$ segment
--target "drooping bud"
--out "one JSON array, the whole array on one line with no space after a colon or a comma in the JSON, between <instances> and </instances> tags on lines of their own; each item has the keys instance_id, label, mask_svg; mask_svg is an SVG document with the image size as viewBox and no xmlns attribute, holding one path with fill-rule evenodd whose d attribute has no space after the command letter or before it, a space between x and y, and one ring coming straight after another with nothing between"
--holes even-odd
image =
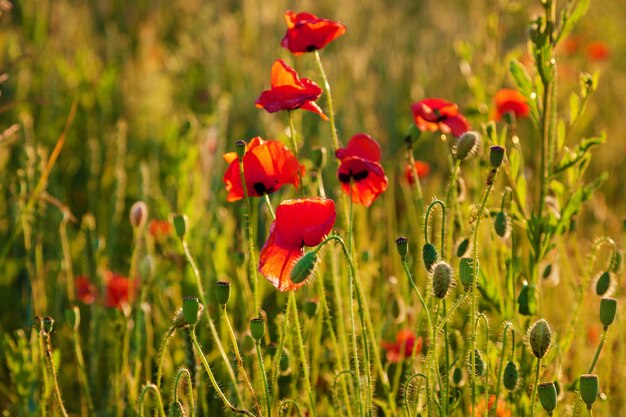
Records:
<instances>
[{"instance_id":1,"label":"drooping bud","mask_svg":"<svg viewBox=\"0 0 626 417\"><path fill-rule=\"evenodd\" d=\"M200 304L197 297L193 296L188 296L183 299L183 313L185 320L190 326L194 326L198 320L198 313L200 308Z\"/></svg>"},{"instance_id":2,"label":"drooping bud","mask_svg":"<svg viewBox=\"0 0 626 417\"><path fill-rule=\"evenodd\" d=\"M230 282L224 281L217 281L215 291L216 300L220 305L225 306L228 302L230 298L231 292L231 286Z\"/></svg>"},{"instance_id":3,"label":"drooping bud","mask_svg":"<svg viewBox=\"0 0 626 417\"><path fill-rule=\"evenodd\" d=\"M42 325L41 329L44 335L48 335L52 333L54 323L54 319L50 316L45 316L42 320Z\"/></svg>"},{"instance_id":4,"label":"drooping bud","mask_svg":"<svg viewBox=\"0 0 626 417\"><path fill-rule=\"evenodd\" d=\"M250 331L253 338L257 341L259 341L264 337L265 333L265 322L263 318L261 317L256 317L258 318L253 318L250 322Z\"/></svg>"},{"instance_id":5,"label":"drooping bud","mask_svg":"<svg viewBox=\"0 0 626 417\"><path fill-rule=\"evenodd\" d=\"M235 142L236 153L238 157L240 160L242 159L246 152L246 142L242 140L239 140Z\"/></svg>"},{"instance_id":6,"label":"drooping bud","mask_svg":"<svg viewBox=\"0 0 626 417\"><path fill-rule=\"evenodd\" d=\"M186 413L182 404L178 401L173 401L170 405L168 413L168 417L186 417Z\"/></svg>"},{"instance_id":7,"label":"drooping bud","mask_svg":"<svg viewBox=\"0 0 626 417\"><path fill-rule=\"evenodd\" d=\"M523 315L531 316L537 313L538 305L537 301L538 299L538 294L536 289L533 285L529 285L525 283L521 290L517 300L519 313Z\"/></svg>"},{"instance_id":8,"label":"drooping bud","mask_svg":"<svg viewBox=\"0 0 626 417\"><path fill-rule=\"evenodd\" d=\"M519 377L519 373L517 365L513 361L509 361L506 366L504 370L503 381L504 387L510 391L514 390L517 386L518 381Z\"/></svg>"},{"instance_id":9,"label":"drooping bud","mask_svg":"<svg viewBox=\"0 0 626 417\"><path fill-rule=\"evenodd\" d=\"M481 353L478 349L474 349L474 367L475 375L480 377L484 375L486 368L484 360ZM470 370L471 372L471 367Z\"/></svg>"},{"instance_id":10,"label":"drooping bud","mask_svg":"<svg viewBox=\"0 0 626 417\"><path fill-rule=\"evenodd\" d=\"M187 231L187 216L183 214L177 214L173 216L173 225L177 235L180 239L183 239Z\"/></svg>"},{"instance_id":11,"label":"drooping bud","mask_svg":"<svg viewBox=\"0 0 626 417\"><path fill-rule=\"evenodd\" d=\"M423 247L422 252L424 264L427 271L431 272L432 268L438 257L437 249L434 245L430 243L426 243Z\"/></svg>"},{"instance_id":12,"label":"drooping bud","mask_svg":"<svg viewBox=\"0 0 626 417\"><path fill-rule=\"evenodd\" d=\"M317 300L315 299L309 299L304 302L303 306L303 310L307 316L307 317L312 318L317 314L319 304Z\"/></svg>"},{"instance_id":13,"label":"drooping bud","mask_svg":"<svg viewBox=\"0 0 626 417\"><path fill-rule=\"evenodd\" d=\"M538 395L541 405L550 417L556 408L557 402L557 394L556 387L554 382L546 382L538 385Z\"/></svg>"},{"instance_id":14,"label":"drooping bud","mask_svg":"<svg viewBox=\"0 0 626 417\"><path fill-rule=\"evenodd\" d=\"M459 262L459 278L462 284L467 290L471 287L473 283L474 269L472 258L468 257L462 257Z\"/></svg>"},{"instance_id":15,"label":"drooping bud","mask_svg":"<svg viewBox=\"0 0 626 417\"><path fill-rule=\"evenodd\" d=\"M540 359L544 357L551 345L551 328L545 319L539 320L529 329L527 338L529 346L534 356Z\"/></svg>"},{"instance_id":16,"label":"drooping bud","mask_svg":"<svg viewBox=\"0 0 626 417\"><path fill-rule=\"evenodd\" d=\"M452 270L449 264L443 261L436 264L433 268L432 282L433 288L433 293L437 298L441 299L445 298L452 283Z\"/></svg>"},{"instance_id":17,"label":"drooping bud","mask_svg":"<svg viewBox=\"0 0 626 417\"><path fill-rule=\"evenodd\" d=\"M609 291L611 287L612 281L611 272L606 271L601 273L597 279L595 287L596 294L599 296L603 296L608 295Z\"/></svg>"},{"instance_id":18,"label":"drooping bud","mask_svg":"<svg viewBox=\"0 0 626 417\"><path fill-rule=\"evenodd\" d=\"M497 235L504 239L508 236L510 229L510 220L508 216L505 211L501 211L496 214L494 221L494 228Z\"/></svg>"},{"instance_id":19,"label":"drooping bud","mask_svg":"<svg viewBox=\"0 0 626 417\"><path fill-rule=\"evenodd\" d=\"M480 145L481 141L481 137L479 133L475 131L468 131L463 134L458 140L456 146L456 158L459 160L463 160L469 157L474 155L478 152Z\"/></svg>"},{"instance_id":20,"label":"drooping bud","mask_svg":"<svg viewBox=\"0 0 626 417\"><path fill-rule=\"evenodd\" d=\"M131 224L134 229L140 229L144 227L147 221L148 215L148 209L146 204L142 201L136 201L131 207L129 214L129 219Z\"/></svg>"},{"instance_id":21,"label":"drooping bud","mask_svg":"<svg viewBox=\"0 0 626 417\"><path fill-rule=\"evenodd\" d=\"M600 319L604 327L607 328L612 324L615 318L617 309L617 299L613 298L606 297L601 299L600 306Z\"/></svg>"},{"instance_id":22,"label":"drooping bud","mask_svg":"<svg viewBox=\"0 0 626 417\"><path fill-rule=\"evenodd\" d=\"M588 409L590 410L598 395L599 389L599 385L598 376L594 374L583 374L580 378L580 394L582 399L586 404Z\"/></svg>"},{"instance_id":23,"label":"drooping bud","mask_svg":"<svg viewBox=\"0 0 626 417\"><path fill-rule=\"evenodd\" d=\"M490 147L490 162L492 167L495 168L499 168L501 165L503 161L505 153L505 148L501 146L495 145L494 145Z\"/></svg>"},{"instance_id":24,"label":"drooping bud","mask_svg":"<svg viewBox=\"0 0 626 417\"><path fill-rule=\"evenodd\" d=\"M452 381L454 385L459 386L460 386L463 381L463 371L461 367L456 367L453 369L452 376Z\"/></svg>"},{"instance_id":25,"label":"drooping bud","mask_svg":"<svg viewBox=\"0 0 626 417\"><path fill-rule=\"evenodd\" d=\"M408 238L404 237L398 237L395 242L396 242L397 249L400 256L402 260L406 259L406 257L408 253Z\"/></svg>"},{"instance_id":26,"label":"drooping bud","mask_svg":"<svg viewBox=\"0 0 626 417\"><path fill-rule=\"evenodd\" d=\"M322 170L326 164L327 156L327 152L325 147L321 147L317 146L311 148L311 160L314 167L318 170Z\"/></svg>"},{"instance_id":27,"label":"drooping bud","mask_svg":"<svg viewBox=\"0 0 626 417\"><path fill-rule=\"evenodd\" d=\"M296 263L293 268L290 274L290 278L293 283L298 284L304 282L311 274L316 264L318 258L315 251L311 251L302 256Z\"/></svg>"},{"instance_id":28,"label":"drooping bud","mask_svg":"<svg viewBox=\"0 0 626 417\"><path fill-rule=\"evenodd\" d=\"M457 251L456 253L457 257L461 258L462 257L466 254L468 250L470 245L470 241L469 238L463 238L465 239L461 240L457 247Z\"/></svg>"}]
</instances>

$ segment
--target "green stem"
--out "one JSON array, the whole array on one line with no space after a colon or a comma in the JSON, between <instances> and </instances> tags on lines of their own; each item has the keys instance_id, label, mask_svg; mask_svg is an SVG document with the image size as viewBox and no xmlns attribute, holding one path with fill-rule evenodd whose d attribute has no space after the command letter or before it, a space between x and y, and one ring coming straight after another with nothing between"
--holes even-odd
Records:
<instances>
[{"instance_id":1,"label":"green stem","mask_svg":"<svg viewBox=\"0 0 626 417\"><path fill-rule=\"evenodd\" d=\"M448 414L448 409L450 393L450 380L449 375L450 369L450 365L448 333L448 327L447 323L444 323L444 346L445 368L446 372L444 382L444 393L443 400L446 411L446 417ZM447 308L446 299L444 298L442 303L443 309L443 316L445 317Z\"/></svg>"},{"instance_id":2,"label":"green stem","mask_svg":"<svg viewBox=\"0 0 626 417\"><path fill-rule=\"evenodd\" d=\"M483 319L486 334L485 335L485 342L486 346L485 355L486 358L485 363L485 404L489 405L489 386L488 382L489 372L489 330L488 321L486 315L481 313L476 318L474 326L474 332L477 334L478 323L481 318ZM497 407L497 395L496 397L496 401L493 408L496 409ZM487 414L490 412L487 410Z\"/></svg>"},{"instance_id":3,"label":"green stem","mask_svg":"<svg viewBox=\"0 0 626 417\"><path fill-rule=\"evenodd\" d=\"M531 397L531 412L530 417L534 417L535 415L536 398L537 388L539 377L541 362L541 358L538 358L538 362L537 364L534 383L532 392Z\"/></svg>"},{"instance_id":4,"label":"green stem","mask_svg":"<svg viewBox=\"0 0 626 417\"><path fill-rule=\"evenodd\" d=\"M276 219L276 215L270 200L269 195L268 193L264 194L264 198L269 211L272 218L272 220L274 220Z\"/></svg>"},{"instance_id":5,"label":"green stem","mask_svg":"<svg viewBox=\"0 0 626 417\"><path fill-rule=\"evenodd\" d=\"M164 409L161 395L159 389L153 384L147 384L142 390L139 399L139 416L142 417L144 416L144 403L145 397L149 392L153 392L155 399L156 397L158 412L160 417L166 417Z\"/></svg>"},{"instance_id":6,"label":"green stem","mask_svg":"<svg viewBox=\"0 0 626 417\"><path fill-rule=\"evenodd\" d=\"M278 379L280 371L280 364L287 336L289 319L289 299L287 305L285 309L285 316L284 321L279 339L278 347L273 361L274 363L274 369L272 379L272 407L273 407L278 396Z\"/></svg>"},{"instance_id":7,"label":"green stem","mask_svg":"<svg viewBox=\"0 0 626 417\"><path fill-rule=\"evenodd\" d=\"M263 359L261 351L260 340L256 340L256 348L257 358L265 390L266 403L267 409L267 417L271 417L271 399L268 381Z\"/></svg>"},{"instance_id":8,"label":"green stem","mask_svg":"<svg viewBox=\"0 0 626 417\"><path fill-rule=\"evenodd\" d=\"M75 306L71 309L73 310L75 319L73 331L73 339L76 356L77 365L78 365L79 380L86 399L88 409L90 414L94 414L94 407L89 386L87 374L79 336L80 315L80 311L78 307Z\"/></svg>"},{"instance_id":9,"label":"green stem","mask_svg":"<svg viewBox=\"0 0 626 417\"><path fill-rule=\"evenodd\" d=\"M246 204L246 212L244 216L246 230L247 234L248 252L248 266L249 278L251 281L254 297L254 307L257 314L260 312L260 307L258 283L257 271L255 266L256 262L254 248L254 236L252 230L252 208L250 198L247 189L244 172L243 156L239 158L239 166L240 176Z\"/></svg>"},{"instance_id":10,"label":"green stem","mask_svg":"<svg viewBox=\"0 0 626 417\"><path fill-rule=\"evenodd\" d=\"M336 127L334 110L332 96L330 86L325 72L322 63L318 49L314 53L316 62L321 76L324 84L325 93L327 101L327 110L329 114L329 120L331 127L331 135L333 142L333 152L337 151L339 147L339 142Z\"/></svg>"},{"instance_id":11,"label":"green stem","mask_svg":"<svg viewBox=\"0 0 626 417\"><path fill-rule=\"evenodd\" d=\"M178 394L179 390L180 382L183 378L186 379L188 387L188 394L190 406L190 417L195 417L195 404L193 392L193 387L192 378L191 374L189 370L185 368L181 368L178 372L175 380L173 401L175 402L178 401Z\"/></svg>"},{"instance_id":12,"label":"green stem","mask_svg":"<svg viewBox=\"0 0 626 417\"><path fill-rule=\"evenodd\" d=\"M426 211L425 219L424 224L424 235L425 243L429 243L428 234L428 223L432 209L437 205L441 206L442 214L441 237L440 235L441 243L441 258L445 258L445 241L446 219L446 205L440 200L436 199L430 203Z\"/></svg>"},{"instance_id":13,"label":"green stem","mask_svg":"<svg viewBox=\"0 0 626 417\"><path fill-rule=\"evenodd\" d=\"M409 388L413 381L418 377L420 377L424 379L426 386L426 391L427 403L429 396L429 387L428 378L425 374L421 373L416 373L411 376L407 381L405 386L404 395L403 394L405 408L407 417L412 417L410 409L408 402L407 393L408 395ZM418 402L419 400L419 391L418 393ZM429 416L430 414L430 406L429 408Z\"/></svg>"},{"instance_id":14,"label":"green stem","mask_svg":"<svg viewBox=\"0 0 626 417\"><path fill-rule=\"evenodd\" d=\"M603 330L602 338L594 356L593 360L587 373L592 374L604 344L607 336L608 331L608 327L605 326Z\"/></svg>"},{"instance_id":15,"label":"green stem","mask_svg":"<svg viewBox=\"0 0 626 417\"><path fill-rule=\"evenodd\" d=\"M64 210L63 214L64 216L61 222L59 230L61 245L62 246L63 258L66 280L67 293L69 304L73 306L75 298L74 280L70 247L67 232L67 225L71 217L69 210Z\"/></svg>"},{"instance_id":16,"label":"green stem","mask_svg":"<svg viewBox=\"0 0 626 417\"><path fill-rule=\"evenodd\" d=\"M175 326L171 326L166 333L161 344L157 370L157 375L156 386L160 389L163 372L163 367L165 355L170 340L176 330Z\"/></svg>"},{"instance_id":17,"label":"green stem","mask_svg":"<svg viewBox=\"0 0 626 417\"><path fill-rule=\"evenodd\" d=\"M499 369L498 378L496 385L495 395L496 401L496 405L493 409L495 414L497 407L497 403L499 396L500 389L503 373L504 368L503 366L505 354L504 353L506 346L507 334L507 330L511 329L512 335L512 357L515 345L515 335L513 329L511 328L512 324L510 322L506 322L505 327L503 332L502 351L500 357Z\"/></svg>"},{"instance_id":18,"label":"green stem","mask_svg":"<svg viewBox=\"0 0 626 417\"><path fill-rule=\"evenodd\" d=\"M422 227L422 215L424 211L424 201L417 167L415 165L415 161L413 148L410 142L408 152L408 158L413 174L415 180L414 184L415 192L415 203L418 214L418 227Z\"/></svg>"},{"instance_id":19,"label":"green stem","mask_svg":"<svg viewBox=\"0 0 626 417\"><path fill-rule=\"evenodd\" d=\"M52 358L52 352L50 338L50 334L44 334L45 350L46 363L47 365L49 375L52 382L55 397L57 401L58 407L64 417L68 417L67 411L64 406L58 381ZM44 333L42 328L41 332Z\"/></svg>"}]
</instances>

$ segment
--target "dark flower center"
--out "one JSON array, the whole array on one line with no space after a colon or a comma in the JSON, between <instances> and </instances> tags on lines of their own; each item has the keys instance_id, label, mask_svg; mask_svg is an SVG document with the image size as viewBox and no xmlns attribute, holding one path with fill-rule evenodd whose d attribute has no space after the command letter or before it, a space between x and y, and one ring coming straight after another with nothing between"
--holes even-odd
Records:
<instances>
[{"instance_id":1,"label":"dark flower center","mask_svg":"<svg viewBox=\"0 0 626 417\"><path fill-rule=\"evenodd\" d=\"M366 178L369 174L369 170L364 170L353 173L352 169L349 169L349 173L339 173L338 178L340 182L345 183L349 183L352 178L353 180L357 182L362 180Z\"/></svg>"},{"instance_id":2,"label":"dark flower center","mask_svg":"<svg viewBox=\"0 0 626 417\"><path fill-rule=\"evenodd\" d=\"M269 194L276 190L271 186L267 187L264 183L260 182L257 182L253 184L253 189L260 195Z\"/></svg>"},{"instance_id":3,"label":"dark flower center","mask_svg":"<svg viewBox=\"0 0 626 417\"><path fill-rule=\"evenodd\" d=\"M318 49L315 45L309 45L305 48L307 52L312 52Z\"/></svg>"}]
</instances>

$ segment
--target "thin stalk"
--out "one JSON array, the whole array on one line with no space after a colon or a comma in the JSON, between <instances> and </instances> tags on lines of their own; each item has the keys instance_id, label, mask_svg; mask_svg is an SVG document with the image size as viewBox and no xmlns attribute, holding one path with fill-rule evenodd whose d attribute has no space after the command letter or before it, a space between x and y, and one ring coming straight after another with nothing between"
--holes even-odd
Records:
<instances>
[{"instance_id":1,"label":"thin stalk","mask_svg":"<svg viewBox=\"0 0 626 417\"><path fill-rule=\"evenodd\" d=\"M296 131L292 113L292 109L287 111L289 121L290 135L293 150L294 154L297 158L299 154L299 149L297 144ZM303 185L302 178L302 174L300 169L298 169L297 173L299 181L299 188L301 193L305 192L302 187Z\"/></svg>"},{"instance_id":2,"label":"thin stalk","mask_svg":"<svg viewBox=\"0 0 626 417\"><path fill-rule=\"evenodd\" d=\"M481 318L483 319L486 334L485 335L485 341L486 347L485 354L486 358L485 365L485 404L489 405L489 386L488 382L489 372L489 328L487 318L484 314L480 313L476 318L474 328L474 332L477 334L478 323ZM493 408L496 409L497 407L497 402L498 398L496 397L495 404ZM490 412L487 410L487 414Z\"/></svg>"},{"instance_id":3,"label":"thin stalk","mask_svg":"<svg viewBox=\"0 0 626 417\"><path fill-rule=\"evenodd\" d=\"M407 381L405 385L404 396L403 395L404 400L405 410L408 417L412 417L411 411L408 403L407 394L410 386L413 381L418 377L420 377L424 379L426 386L426 390L427 404L430 393L429 392L429 387L428 378L425 374L421 373L416 373L411 376ZM419 400L419 391L418 393L418 402ZM429 416L430 414L430 406L429 408Z\"/></svg>"},{"instance_id":4,"label":"thin stalk","mask_svg":"<svg viewBox=\"0 0 626 417\"><path fill-rule=\"evenodd\" d=\"M62 397L57 377L52 358L52 351L50 339L50 335L46 333L41 328L41 332L43 335L45 346L44 352L45 352L46 363L49 375L52 382L54 395L58 405L58 407L64 417L69 417L63 403Z\"/></svg>"},{"instance_id":5,"label":"thin stalk","mask_svg":"<svg viewBox=\"0 0 626 417\"><path fill-rule=\"evenodd\" d=\"M173 326L171 326L166 333L161 345L158 363L157 370L157 375L156 386L160 388L163 372L163 366L166 350L167 352L167 347L171 338L175 332L176 328Z\"/></svg>"},{"instance_id":6,"label":"thin stalk","mask_svg":"<svg viewBox=\"0 0 626 417\"><path fill-rule=\"evenodd\" d=\"M537 388L539 377L541 362L541 358L538 358L533 388L531 396L531 412L530 417L534 417L535 415L535 411Z\"/></svg>"},{"instance_id":7,"label":"thin stalk","mask_svg":"<svg viewBox=\"0 0 626 417\"><path fill-rule=\"evenodd\" d=\"M80 311L78 307L74 306L72 309L74 313L75 320L73 330L73 338L74 348L76 355L76 359L78 367L79 379L87 404L89 414L94 414L94 408L93 401L92 399L83 355L80 343L79 331L80 319Z\"/></svg>"},{"instance_id":8,"label":"thin stalk","mask_svg":"<svg viewBox=\"0 0 626 417\"><path fill-rule=\"evenodd\" d=\"M246 212L244 216L244 221L247 235L248 251L248 266L249 278L251 281L254 298L254 307L257 314L260 312L260 304L259 297L258 280L256 268L256 262L254 248L254 236L252 230L252 208L250 198L247 189L244 172L243 156L239 158L239 168L243 191L246 204Z\"/></svg>"},{"instance_id":9,"label":"thin stalk","mask_svg":"<svg viewBox=\"0 0 626 417\"><path fill-rule=\"evenodd\" d=\"M499 396L500 389L503 373L504 368L503 366L505 354L504 353L506 346L507 334L507 330L511 328L512 324L510 322L506 322L503 334L502 351L500 357L499 369L498 378L496 385L495 395L496 401L496 405L493 409L495 414L497 407L497 403ZM513 353L515 348L515 334L512 328L511 330L512 338L512 352L511 357L513 357Z\"/></svg>"},{"instance_id":10,"label":"thin stalk","mask_svg":"<svg viewBox=\"0 0 626 417\"><path fill-rule=\"evenodd\" d=\"M276 218L275 212L274 210L269 197L269 194L265 193L267 194L264 194L264 198L269 211L272 218L274 221Z\"/></svg>"},{"instance_id":11,"label":"thin stalk","mask_svg":"<svg viewBox=\"0 0 626 417\"><path fill-rule=\"evenodd\" d=\"M593 359L589 369L587 373L592 374L604 344L607 336L608 331L608 327L605 326L603 332L601 340Z\"/></svg>"},{"instance_id":12,"label":"thin stalk","mask_svg":"<svg viewBox=\"0 0 626 417\"><path fill-rule=\"evenodd\" d=\"M326 95L327 103L327 109L329 116L329 120L331 127L331 135L333 142L333 154L337 151L339 147L339 142L336 127L334 110L332 97L330 85L325 72L323 66L318 50L314 51L315 58L320 74L322 78Z\"/></svg>"},{"instance_id":13,"label":"thin stalk","mask_svg":"<svg viewBox=\"0 0 626 417\"><path fill-rule=\"evenodd\" d=\"M450 370L449 340L448 339L448 328L447 323L444 323L444 352L445 364L446 376L444 382L444 401L446 412L446 416L448 415L447 410L449 404L450 382L449 374ZM446 317L446 311L447 303L445 297L442 301L442 308L443 316Z\"/></svg>"},{"instance_id":14,"label":"thin stalk","mask_svg":"<svg viewBox=\"0 0 626 417\"><path fill-rule=\"evenodd\" d=\"M67 225L71 217L69 210L63 210L63 219L60 224L59 231L63 255L63 261L65 272L67 293L69 304L73 305L75 300L74 279L71 255L67 231Z\"/></svg>"},{"instance_id":15,"label":"thin stalk","mask_svg":"<svg viewBox=\"0 0 626 417\"><path fill-rule=\"evenodd\" d=\"M155 399L156 397L157 403L158 413L160 417L166 417L164 409L161 395L159 389L153 384L147 384L142 390L139 399L139 416L142 417L144 416L144 405L145 397L149 392L153 392Z\"/></svg>"},{"instance_id":16,"label":"thin stalk","mask_svg":"<svg viewBox=\"0 0 626 417\"><path fill-rule=\"evenodd\" d=\"M441 235L440 237L441 241L440 246L441 244L440 252L441 250L441 258L445 258L445 242L446 220L446 205L440 200L436 199L430 203L426 211L424 225L423 229L424 231L424 235L425 243L429 243L428 234L428 223L432 209L437 205L441 206L442 216Z\"/></svg>"},{"instance_id":17,"label":"thin stalk","mask_svg":"<svg viewBox=\"0 0 626 417\"><path fill-rule=\"evenodd\" d=\"M267 411L267 417L271 417L271 399L268 381L263 359L261 351L260 340L256 340L256 347L257 359L259 364L260 372L262 376L263 383L265 390L266 403Z\"/></svg>"},{"instance_id":18,"label":"thin stalk","mask_svg":"<svg viewBox=\"0 0 626 417\"><path fill-rule=\"evenodd\" d=\"M409 144L408 154L408 158L413 174L415 180L414 185L415 193L414 195L416 208L418 213L418 227L422 228L422 213L424 213L424 201L418 171L415 165L414 151L413 150L412 144Z\"/></svg>"},{"instance_id":19,"label":"thin stalk","mask_svg":"<svg viewBox=\"0 0 626 417\"><path fill-rule=\"evenodd\" d=\"M280 369L280 363L282 356L283 352L288 331L289 315L289 299L287 305L285 309L285 316L284 321L280 335L278 347L276 353L274 360L274 369L272 379L272 403L272 409L278 396L277 394L279 386L278 385L278 380Z\"/></svg>"},{"instance_id":20,"label":"thin stalk","mask_svg":"<svg viewBox=\"0 0 626 417\"><path fill-rule=\"evenodd\" d=\"M189 370L185 368L181 368L178 372L175 380L173 401L175 402L178 401L178 393L180 385L180 382L183 378L186 379L188 388L188 394L190 406L190 417L195 417L195 404L193 392L193 383L191 374Z\"/></svg>"}]
</instances>

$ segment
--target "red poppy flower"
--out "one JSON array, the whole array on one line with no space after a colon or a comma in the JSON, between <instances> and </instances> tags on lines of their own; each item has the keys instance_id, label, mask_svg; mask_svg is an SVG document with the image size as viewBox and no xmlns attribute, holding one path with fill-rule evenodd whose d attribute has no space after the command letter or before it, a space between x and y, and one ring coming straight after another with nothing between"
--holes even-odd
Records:
<instances>
[{"instance_id":1,"label":"red poppy flower","mask_svg":"<svg viewBox=\"0 0 626 417\"><path fill-rule=\"evenodd\" d=\"M451 133L458 138L472 127L462 114L459 113L457 105L440 98L427 98L412 105L412 112L416 126L422 131L429 131L433 132L438 130L445 134Z\"/></svg>"},{"instance_id":2,"label":"red poppy flower","mask_svg":"<svg viewBox=\"0 0 626 417\"><path fill-rule=\"evenodd\" d=\"M390 362L396 363L400 361L404 358L410 358L414 353L414 347L415 349L415 354L421 353L423 344L422 336L418 337L411 330L405 329L399 331L396 336L396 341L392 342L382 341L381 345L387 352L386 359Z\"/></svg>"},{"instance_id":3,"label":"red poppy flower","mask_svg":"<svg viewBox=\"0 0 626 417\"><path fill-rule=\"evenodd\" d=\"M323 120L328 120L320 108L315 102L320 96L322 92L321 88L312 81L306 78L299 79L297 72L280 59L274 62L271 72L271 89L263 91L257 99L255 103L258 108L262 108L271 113L286 110L292 110L300 108L310 111L319 115Z\"/></svg>"},{"instance_id":4,"label":"red poppy flower","mask_svg":"<svg viewBox=\"0 0 626 417\"><path fill-rule=\"evenodd\" d=\"M148 227L150 235L158 240L162 240L171 232L172 228L171 224L166 220L151 220Z\"/></svg>"},{"instance_id":5,"label":"red poppy flower","mask_svg":"<svg viewBox=\"0 0 626 417\"><path fill-rule=\"evenodd\" d=\"M336 156L340 161L340 165L338 171L338 179L342 184L342 188L345 193L351 194L353 202L362 204L368 208L380 193L386 190L388 184L388 180L382 167L379 162L381 159L381 152L379 144L367 134L360 133L353 136L349 142L346 148L341 148L336 151Z\"/></svg>"},{"instance_id":6,"label":"red poppy flower","mask_svg":"<svg viewBox=\"0 0 626 417\"><path fill-rule=\"evenodd\" d=\"M105 280L106 284L105 291L105 306L109 308L121 308L123 304L129 303L129 299L133 297L134 293L130 288L130 280L127 278L116 274L108 270L105 274Z\"/></svg>"},{"instance_id":7,"label":"red poppy flower","mask_svg":"<svg viewBox=\"0 0 626 417\"><path fill-rule=\"evenodd\" d=\"M603 61L609 58L610 54L610 50L607 44L601 41L594 41L587 44L586 49L586 53L588 58L593 61Z\"/></svg>"},{"instance_id":8,"label":"red poppy flower","mask_svg":"<svg viewBox=\"0 0 626 417\"><path fill-rule=\"evenodd\" d=\"M511 89L501 89L496 93L494 98L496 107L494 117L496 121L501 120L502 116L507 113L514 113L517 118L523 118L528 116L529 112L529 107L524 96L519 91Z\"/></svg>"},{"instance_id":9,"label":"red poppy flower","mask_svg":"<svg viewBox=\"0 0 626 417\"><path fill-rule=\"evenodd\" d=\"M285 18L288 28L287 32L281 42L281 46L289 50L296 55L324 48L327 44L345 33L346 29L343 24L325 19L319 18L313 14L305 12L297 13L289 10L285 12Z\"/></svg>"},{"instance_id":10,"label":"red poppy flower","mask_svg":"<svg viewBox=\"0 0 626 417\"><path fill-rule=\"evenodd\" d=\"M97 288L86 276L80 276L75 279L75 284L76 298L81 302L88 305L93 304L97 297Z\"/></svg>"},{"instance_id":11,"label":"red poppy flower","mask_svg":"<svg viewBox=\"0 0 626 417\"><path fill-rule=\"evenodd\" d=\"M419 178L422 178L428 175L430 171L430 165L426 162L419 161L415 161L415 168L417 172ZM408 163L405 169L405 178L409 184L415 184L414 168Z\"/></svg>"},{"instance_id":12,"label":"red poppy flower","mask_svg":"<svg viewBox=\"0 0 626 417\"><path fill-rule=\"evenodd\" d=\"M259 137L255 137L246 145L246 152L243 158L244 174L248 195L257 197L273 193L286 184L293 184L297 189L299 186L298 170L304 175L304 166L300 166L295 156L285 145L278 141L272 140L264 140ZM228 192L227 201L232 202L243 198L244 194L239 167L238 156L234 151L223 155L225 160L229 165L224 176L224 183Z\"/></svg>"},{"instance_id":13,"label":"red poppy flower","mask_svg":"<svg viewBox=\"0 0 626 417\"><path fill-rule=\"evenodd\" d=\"M492 414L491 411L496 406L496 412L495 413L496 417L511 417L511 411L506 405L506 401L501 399L498 400L496 405L496 400L496 396L492 394L489 396L489 400L486 406L484 398L482 395L479 399L476 406L476 417L485 417ZM468 408L470 414L472 410L471 404Z\"/></svg>"},{"instance_id":14,"label":"red poppy flower","mask_svg":"<svg viewBox=\"0 0 626 417\"><path fill-rule=\"evenodd\" d=\"M290 274L294 266L303 254L305 246L311 247L319 245L334 225L336 217L335 205L333 200L320 198L306 198L283 201L276 209L276 218L270 228L270 234L261 251L258 271L274 285L281 292L294 290L307 283L307 278L299 283L292 283Z\"/></svg>"}]
</instances>

